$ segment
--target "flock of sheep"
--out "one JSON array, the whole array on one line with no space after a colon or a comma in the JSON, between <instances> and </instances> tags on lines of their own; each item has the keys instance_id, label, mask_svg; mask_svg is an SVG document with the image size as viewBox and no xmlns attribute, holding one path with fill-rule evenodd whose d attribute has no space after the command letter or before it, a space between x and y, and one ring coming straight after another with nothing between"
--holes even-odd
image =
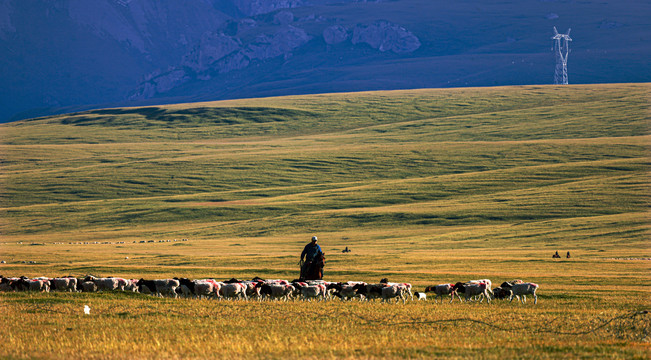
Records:
<instances>
[{"instance_id":1,"label":"flock of sheep","mask_svg":"<svg viewBox=\"0 0 651 360\"><path fill-rule=\"evenodd\" d=\"M357 281L339 282L329 282L321 280L295 281L279 280L265 280L257 277L251 280L232 279L224 281L217 281L213 279L192 280L185 278L178 278L153 280L87 276L83 278L68 277L52 278L41 277L30 279L26 277L7 278L0 275L0 291L37 291L41 292L58 291L85 292L108 291L130 291L159 296L225 299L255 299L262 300L271 299L288 300L293 299L314 300L326 300L338 298L344 301L353 299L366 300L380 299L384 302L414 300L414 296L419 300L427 300L427 293L432 293L435 301L449 295L451 303L456 296L462 302L461 294L464 294L465 301L476 300L482 302L485 298L489 304L492 299L508 299L512 301L514 297L524 304L526 300L526 295L532 295L536 305L538 285L520 280L506 281L496 288L492 288L492 282L488 279L427 286L423 292L412 292L412 285L408 283L393 283L384 278L378 283L369 283Z\"/></svg>"}]
</instances>

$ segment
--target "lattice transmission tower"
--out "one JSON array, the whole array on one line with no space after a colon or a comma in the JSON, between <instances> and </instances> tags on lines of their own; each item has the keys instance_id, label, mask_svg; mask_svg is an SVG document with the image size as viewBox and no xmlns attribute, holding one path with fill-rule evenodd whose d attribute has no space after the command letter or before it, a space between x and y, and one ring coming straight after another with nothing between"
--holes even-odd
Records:
<instances>
[{"instance_id":1,"label":"lattice transmission tower","mask_svg":"<svg viewBox=\"0 0 651 360\"><path fill-rule=\"evenodd\" d=\"M569 42L573 40L569 36L571 29L568 29L567 34L559 34L555 26L554 29L555 36L551 39L555 40L554 45L554 49L556 56L556 64L554 78L554 84L558 84L567 85L568 83L567 60L569 52Z\"/></svg>"}]
</instances>

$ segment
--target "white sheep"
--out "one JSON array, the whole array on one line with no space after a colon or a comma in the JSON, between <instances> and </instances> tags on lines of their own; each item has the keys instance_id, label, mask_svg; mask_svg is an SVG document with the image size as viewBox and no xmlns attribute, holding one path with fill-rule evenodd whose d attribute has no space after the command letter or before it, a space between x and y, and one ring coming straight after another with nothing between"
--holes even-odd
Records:
<instances>
[{"instance_id":1,"label":"white sheep","mask_svg":"<svg viewBox=\"0 0 651 360\"><path fill-rule=\"evenodd\" d=\"M406 300L405 297L405 293L407 292L406 288L401 286L394 285L392 286L387 286L382 289L382 302L391 302L393 298L397 298L396 302L400 300L397 299L402 299L404 305Z\"/></svg>"},{"instance_id":2,"label":"white sheep","mask_svg":"<svg viewBox=\"0 0 651 360\"><path fill-rule=\"evenodd\" d=\"M510 298L511 303L514 297L518 298L523 305L526 301L526 295L529 294L533 295L534 299L534 304L537 304L537 297L536 292L539 286L534 283L524 283L520 284L514 284L511 288L512 294Z\"/></svg>"}]
</instances>

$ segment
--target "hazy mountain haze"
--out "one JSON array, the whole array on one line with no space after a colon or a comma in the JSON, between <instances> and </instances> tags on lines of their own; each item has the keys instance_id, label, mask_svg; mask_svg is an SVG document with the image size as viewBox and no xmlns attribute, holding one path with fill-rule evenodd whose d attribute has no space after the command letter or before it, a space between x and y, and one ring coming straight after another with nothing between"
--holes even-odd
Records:
<instances>
[{"instance_id":1,"label":"hazy mountain haze","mask_svg":"<svg viewBox=\"0 0 651 360\"><path fill-rule=\"evenodd\" d=\"M418 0L369 1L329 0L0 0L0 121L96 107L120 106L293 94L366 90L552 83L555 59L551 50L554 25L563 32L572 27L568 66L570 83L649 82L651 77L651 3L639 0L606 1L538 0L506 1L473 0L461 1Z\"/></svg>"}]
</instances>

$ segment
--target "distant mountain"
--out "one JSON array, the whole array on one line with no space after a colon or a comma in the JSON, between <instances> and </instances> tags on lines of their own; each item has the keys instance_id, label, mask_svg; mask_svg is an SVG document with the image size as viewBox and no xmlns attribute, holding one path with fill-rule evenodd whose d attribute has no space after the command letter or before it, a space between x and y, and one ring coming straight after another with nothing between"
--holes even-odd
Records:
<instances>
[{"instance_id":1,"label":"distant mountain","mask_svg":"<svg viewBox=\"0 0 651 360\"><path fill-rule=\"evenodd\" d=\"M292 94L406 88L545 84L552 83L555 59L551 50L554 25L564 32L571 26L573 39L568 63L570 83L651 82L651 22L651 4L645 1L624 0L616 2L557 0L519 0L498 2L486 0L445 1L435 0L163 0L0 0L0 121L99 107L136 105Z\"/></svg>"}]
</instances>

